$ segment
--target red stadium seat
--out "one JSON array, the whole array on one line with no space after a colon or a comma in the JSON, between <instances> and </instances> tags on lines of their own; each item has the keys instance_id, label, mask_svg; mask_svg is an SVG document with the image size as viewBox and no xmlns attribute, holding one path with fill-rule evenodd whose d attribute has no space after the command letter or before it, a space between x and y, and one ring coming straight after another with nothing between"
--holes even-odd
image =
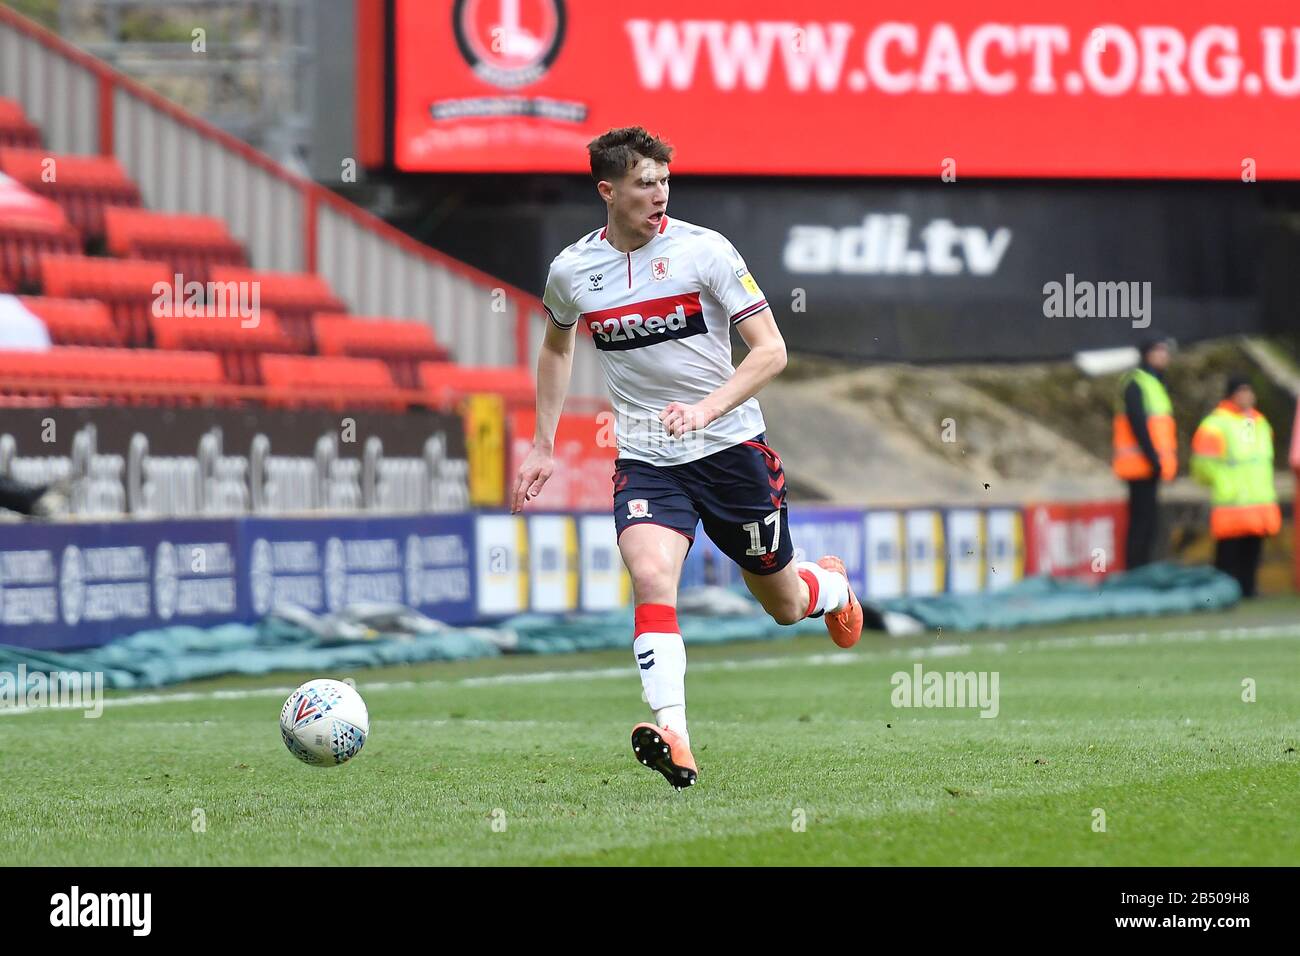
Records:
<instances>
[{"instance_id":1,"label":"red stadium seat","mask_svg":"<svg viewBox=\"0 0 1300 956\"><path fill-rule=\"evenodd\" d=\"M337 357L262 355L260 361L263 381L267 388L267 405L284 407L324 406L339 410L351 407L382 407L394 409L405 408L407 403L404 394L397 390L386 365L381 360Z\"/></svg>"},{"instance_id":2,"label":"red stadium seat","mask_svg":"<svg viewBox=\"0 0 1300 956\"><path fill-rule=\"evenodd\" d=\"M104 208L110 206L139 206L141 201L139 190L114 156L53 155L41 149L0 148L0 172L4 172L32 191L58 202L63 208L72 224L87 238L98 238L104 236Z\"/></svg>"},{"instance_id":3,"label":"red stadium seat","mask_svg":"<svg viewBox=\"0 0 1300 956\"><path fill-rule=\"evenodd\" d=\"M56 347L46 352L0 351L0 391L7 395L37 395L54 394L113 398L114 402L147 403L191 402L207 388L220 388L226 384L219 358L215 354L199 352L171 352L143 349ZM141 386L139 394L132 394L132 386Z\"/></svg>"},{"instance_id":4,"label":"red stadium seat","mask_svg":"<svg viewBox=\"0 0 1300 956\"><path fill-rule=\"evenodd\" d=\"M40 132L27 118L21 105L13 100L0 98L0 147L39 148L41 144Z\"/></svg>"},{"instance_id":5,"label":"red stadium seat","mask_svg":"<svg viewBox=\"0 0 1300 956\"><path fill-rule=\"evenodd\" d=\"M318 312L344 312L347 308L337 297L323 278L315 274L271 272L232 266L213 266L209 273L209 281L221 283L256 283L261 307L275 311L283 331L298 343L300 351L313 352L311 317Z\"/></svg>"},{"instance_id":6,"label":"red stadium seat","mask_svg":"<svg viewBox=\"0 0 1300 956\"><path fill-rule=\"evenodd\" d=\"M99 299L109 306L115 325L127 345L148 345L150 330L149 320L159 295L154 290L160 283L170 291L174 276L166 263L135 260L123 260L78 256L45 256L40 261L42 288L46 295L56 297Z\"/></svg>"},{"instance_id":7,"label":"red stadium seat","mask_svg":"<svg viewBox=\"0 0 1300 956\"><path fill-rule=\"evenodd\" d=\"M220 355L227 380L236 384L261 385L261 369L257 357L263 353L286 353L297 351L297 343L284 333L274 312L262 308L257 315L257 324L249 327L241 317L183 317L153 316L151 320L154 344L157 348L180 350L196 349L215 352Z\"/></svg>"},{"instance_id":8,"label":"red stadium seat","mask_svg":"<svg viewBox=\"0 0 1300 956\"><path fill-rule=\"evenodd\" d=\"M472 367L449 363L422 362L419 369L421 387L435 407L448 407L467 395L483 393L500 394L508 405L527 405L535 400L535 382L529 369L514 366L494 367Z\"/></svg>"},{"instance_id":9,"label":"red stadium seat","mask_svg":"<svg viewBox=\"0 0 1300 956\"><path fill-rule=\"evenodd\" d=\"M10 286L36 288L40 282L40 259L50 254L76 255L82 251L80 235L71 225L60 226L29 221L0 220L0 277L8 277Z\"/></svg>"},{"instance_id":10,"label":"red stadium seat","mask_svg":"<svg viewBox=\"0 0 1300 956\"><path fill-rule=\"evenodd\" d=\"M21 301L26 309L43 320L55 345L117 347L121 345L121 337L112 320L108 306L99 301L78 299L65 299L38 297L22 297Z\"/></svg>"},{"instance_id":11,"label":"red stadium seat","mask_svg":"<svg viewBox=\"0 0 1300 956\"><path fill-rule=\"evenodd\" d=\"M418 363L422 361L445 361L448 357L447 350L437 343L431 329L421 322L382 318L359 317L331 314L317 314L312 322L317 350L323 355L379 358L387 362L396 382L403 388L419 388Z\"/></svg>"},{"instance_id":12,"label":"red stadium seat","mask_svg":"<svg viewBox=\"0 0 1300 956\"><path fill-rule=\"evenodd\" d=\"M225 222L219 218L206 216L162 213L126 207L109 207L104 210L107 252L111 255L126 258L142 258L166 262L175 272L184 276L186 281L206 282L210 268L216 265L244 266L247 261L243 246L228 233Z\"/></svg>"}]
</instances>

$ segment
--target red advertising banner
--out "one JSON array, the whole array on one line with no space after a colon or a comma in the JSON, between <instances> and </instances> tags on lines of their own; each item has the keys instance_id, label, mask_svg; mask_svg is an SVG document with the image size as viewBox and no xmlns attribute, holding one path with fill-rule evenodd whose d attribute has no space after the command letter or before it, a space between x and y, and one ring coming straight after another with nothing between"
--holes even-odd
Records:
<instances>
[{"instance_id":1,"label":"red advertising banner","mask_svg":"<svg viewBox=\"0 0 1300 956\"><path fill-rule=\"evenodd\" d=\"M1086 0L1048 5L1036 0L881 0L870 4L838 0L662 0L650 5L611 4L592 0L395 0L394 162L405 171L586 172L585 143L610 127L641 124L675 144L678 172L735 174L1209 178L1237 180L1300 178L1300 6L1291 0Z\"/></svg>"},{"instance_id":2,"label":"red advertising banner","mask_svg":"<svg viewBox=\"0 0 1300 956\"><path fill-rule=\"evenodd\" d=\"M612 510L614 462L617 456L612 412L591 415L567 413L561 415L555 441L555 470L539 497L529 504L529 508L543 511L562 510ZM510 412L510 469L507 475L508 494L512 494L518 470L531 448L536 422L532 408Z\"/></svg>"},{"instance_id":3,"label":"red advertising banner","mask_svg":"<svg viewBox=\"0 0 1300 956\"><path fill-rule=\"evenodd\" d=\"M1048 574L1056 576L1102 575L1124 569L1127 526L1127 503L1120 501L1078 503L1041 503L1027 506L1024 511L1026 575Z\"/></svg>"}]
</instances>

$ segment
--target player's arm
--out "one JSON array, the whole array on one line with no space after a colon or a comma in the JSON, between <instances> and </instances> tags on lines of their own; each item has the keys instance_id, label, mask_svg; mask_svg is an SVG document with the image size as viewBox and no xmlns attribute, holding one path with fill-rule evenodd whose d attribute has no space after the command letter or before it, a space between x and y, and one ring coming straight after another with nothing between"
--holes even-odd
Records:
<instances>
[{"instance_id":1,"label":"player's arm","mask_svg":"<svg viewBox=\"0 0 1300 956\"><path fill-rule=\"evenodd\" d=\"M752 398L785 368L787 360L786 346L769 306L741 321L736 327L750 351L725 383L695 405L672 402L659 416L670 436L678 437L689 431L703 427Z\"/></svg>"},{"instance_id":2,"label":"player's arm","mask_svg":"<svg viewBox=\"0 0 1300 956\"><path fill-rule=\"evenodd\" d=\"M570 381L576 334L576 314L572 314L568 297L556 291L565 285L553 266L544 300L548 316L545 336L538 356L536 377L537 391L533 446L518 472L511 502L511 513L520 513L525 502L537 496L554 471L554 440Z\"/></svg>"},{"instance_id":3,"label":"player's arm","mask_svg":"<svg viewBox=\"0 0 1300 956\"><path fill-rule=\"evenodd\" d=\"M786 347L771 311L761 290L736 249L721 235L716 234L701 249L700 275L706 289L721 305L750 350L728 381L702 400L692 405L673 402L661 412L660 419L669 435L677 438L689 431L703 427L752 398L786 366Z\"/></svg>"}]
</instances>

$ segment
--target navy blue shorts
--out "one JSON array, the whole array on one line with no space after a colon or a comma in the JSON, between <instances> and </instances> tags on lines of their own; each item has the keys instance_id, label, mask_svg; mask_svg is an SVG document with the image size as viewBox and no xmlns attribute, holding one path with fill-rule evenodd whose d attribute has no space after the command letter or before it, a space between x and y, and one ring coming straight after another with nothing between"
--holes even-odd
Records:
<instances>
[{"instance_id":1,"label":"navy blue shorts","mask_svg":"<svg viewBox=\"0 0 1300 956\"><path fill-rule=\"evenodd\" d=\"M787 516L785 478L779 456L764 443L765 434L756 438L682 465L656 466L645 462L620 458L615 461L614 486L614 514L618 535L634 524L654 524L676 530L693 542L699 522L717 547L743 569L762 576L782 570L793 557Z\"/></svg>"}]
</instances>

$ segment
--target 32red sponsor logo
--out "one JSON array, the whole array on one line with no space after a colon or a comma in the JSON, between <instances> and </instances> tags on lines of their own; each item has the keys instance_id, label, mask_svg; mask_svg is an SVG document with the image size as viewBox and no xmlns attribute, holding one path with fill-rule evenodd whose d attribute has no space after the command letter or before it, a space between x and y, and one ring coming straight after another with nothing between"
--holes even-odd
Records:
<instances>
[{"instance_id":1,"label":"32red sponsor logo","mask_svg":"<svg viewBox=\"0 0 1300 956\"><path fill-rule=\"evenodd\" d=\"M700 305L698 293L688 293L584 314L583 319L598 348L605 350L623 350L651 344L668 339L678 339L707 332Z\"/></svg>"}]
</instances>

